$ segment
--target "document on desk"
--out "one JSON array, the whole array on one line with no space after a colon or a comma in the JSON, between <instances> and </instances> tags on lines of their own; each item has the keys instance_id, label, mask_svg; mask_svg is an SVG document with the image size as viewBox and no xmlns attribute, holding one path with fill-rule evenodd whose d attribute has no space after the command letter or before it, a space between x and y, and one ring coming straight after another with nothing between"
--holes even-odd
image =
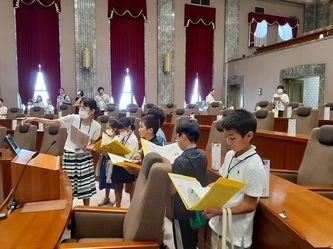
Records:
<instances>
[{"instance_id":1,"label":"document on desk","mask_svg":"<svg viewBox=\"0 0 333 249\"><path fill-rule=\"evenodd\" d=\"M34 202L26 203L21 211L21 213L36 212L42 211L59 210L65 209L67 201L68 200L48 200L50 201L46 201Z\"/></svg>"},{"instance_id":2,"label":"document on desk","mask_svg":"<svg viewBox=\"0 0 333 249\"><path fill-rule=\"evenodd\" d=\"M88 145L89 140L89 136L81 131L77 128L72 125L71 126L71 139L73 143L77 146L82 149Z\"/></svg>"}]
</instances>

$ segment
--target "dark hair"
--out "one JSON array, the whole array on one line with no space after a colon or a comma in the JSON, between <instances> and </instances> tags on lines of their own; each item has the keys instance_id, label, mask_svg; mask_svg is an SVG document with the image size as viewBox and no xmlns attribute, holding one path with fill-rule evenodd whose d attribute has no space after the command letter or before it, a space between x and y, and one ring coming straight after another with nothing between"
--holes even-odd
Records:
<instances>
[{"instance_id":1,"label":"dark hair","mask_svg":"<svg viewBox=\"0 0 333 249\"><path fill-rule=\"evenodd\" d=\"M3 102L4 102L3 98L0 98L0 101Z\"/></svg>"},{"instance_id":2,"label":"dark hair","mask_svg":"<svg viewBox=\"0 0 333 249\"><path fill-rule=\"evenodd\" d=\"M118 124L117 120L113 119L109 119L108 123L111 128L115 130L115 134L118 135L119 133L118 128Z\"/></svg>"},{"instance_id":3,"label":"dark hair","mask_svg":"<svg viewBox=\"0 0 333 249\"><path fill-rule=\"evenodd\" d=\"M96 114L97 110L97 106L96 101L92 98L82 98L81 103L80 101L80 105L82 103L83 106L91 108L90 109L90 110L94 110Z\"/></svg>"},{"instance_id":4,"label":"dark hair","mask_svg":"<svg viewBox=\"0 0 333 249\"><path fill-rule=\"evenodd\" d=\"M125 117L121 118L117 121L118 124L117 129L127 129L130 125L131 129L131 130L135 130L135 126L131 121L129 118Z\"/></svg>"},{"instance_id":5,"label":"dark hair","mask_svg":"<svg viewBox=\"0 0 333 249\"><path fill-rule=\"evenodd\" d=\"M64 91L66 90L62 87L59 88Z\"/></svg>"},{"instance_id":6,"label":"dark hair","mask_svg":"<svg viewBox=\"0 0 333 249\"><path fill-rule=\"evenodd\" d=\"M99 87L98 89L98 93L101 89L102 90L104 91L104 88L103 87Z\"/></svg>"},{"instance_id":7,"label":"dark hair","mask_svg":"<svg viewBox=\"0 0 333 249\"><path fill-rule=\"evenodd\" d=\"M209 92L214 91L216 89L214 88L210 88Z\"/></svg>"},{"instance_id":8,"label":"dark hair","mask_svg":"<svg viewBox=\"0 0 333 249\"><path fill-rule=\"evenodd\" d=\"M84 92L82 90L78 90L78 91L80 94L79 95L83 97L84 96Z\"/></svg>"},{"instance_id":9,"label":"dark hair","mask_svg":"<svg viewBox=\"0 0 333 249\"><path fill-rule=\"evenodd\" d=\"M243 137L250 131L251 131L255 134L257 127L257 122L255 116L251 113L247 111L244 109L238 109L234 112L230 113L223 119L222 124L222 129L225 130L229 130L233 129L235 130Z\"/></svg>"},{"instance_id":10,"label":"dark hair","mask_svg":"<svg viewBox=\"0 0 333 249\"><path fill-rule=\"evenodd\" d=\"M147 115L146 115L141 118L141 122L144 123L147 129L153 129L153 133L156 134L160 126L160 122L157 116L149 114Z\"/></svg>"},{"instance_id":11,"label":"dark hair","mask_svg":"<svg viewBox=\"0 0 333 249\"><path fill-rule=\"evenodd\" d=\"M156 106L152 107L152 108L148 110L148 114L154 115L155 116L159 119L160 125L161 126L165 121L166 115L165 117L165 112L160 108Z\"/></svg>"},{"instance_id":12,"label":"dark hair","mask_svg":"<svg viewBox=\"0 0 333 249\"><path fill-rule=\"evenodd\" d=\"M278 84L277 89L281 89L284 90L284 86L283 85L279 85Z\"/></svg>"},{"instance_id":13,"label":"dark hair","mask_svg":"<svg viewBox=\"0 0 333 249\"><path fill-rule=\"evenodd\" d=\"M199 123L194 119L187 119L182 121L181 121L176 128L176 133L180 134L184 134L191 143L195 143L198 141L200 134L200 130Z\"/></svg>"}]
</instances>

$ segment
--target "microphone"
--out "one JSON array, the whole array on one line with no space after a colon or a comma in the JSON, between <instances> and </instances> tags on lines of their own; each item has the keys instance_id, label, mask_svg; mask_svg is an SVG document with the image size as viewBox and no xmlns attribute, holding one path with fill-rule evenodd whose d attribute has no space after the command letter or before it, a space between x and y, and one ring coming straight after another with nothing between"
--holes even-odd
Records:
<instances>
[{"instance_id":1,"label":"microphone","mask_svg":"<svg viewBox=\"0 0 333 249\"><path fill-rule=\"evenodd\" d=\"M15 194L21 180L23 176L29 162L36 157L41 152L37 151L36 151L26 163L24 166L24 167L14 188L13 189L13 200L7 207L9 210L8 214L12 211L16 209L20 208L24 205L23 204L17 201L15 197Z\"/></svg>"},{"instance_id":2,"label":"microphone","mask_svg":"<svg viewBox=\"0 0 333 249\"><path fill-rule=\"evenodd\" d=\"M50 149L56 142L56 140L54 140L49 146L46 150L44 154L48 154L47 153Z\"/></svg>"}]
</instances>

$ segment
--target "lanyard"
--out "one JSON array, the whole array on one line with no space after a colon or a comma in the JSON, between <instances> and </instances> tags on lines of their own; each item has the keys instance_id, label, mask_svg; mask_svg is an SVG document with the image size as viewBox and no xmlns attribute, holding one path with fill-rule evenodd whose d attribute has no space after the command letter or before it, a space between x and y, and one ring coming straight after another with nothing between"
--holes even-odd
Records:
<instances>
[{"instance_id":1,"label":"lanyard","mask_svg":"<svg viewBox=\"0 0 333 249\"><path fill-rule=\"evenodd\" d=\"M130 135L131 137L132 132L131 131L127 137L126 141L125 140L126 137L124 137L121 141L122 144L125 145L127 144L127 140L128 142Z\"/></svg>"},{"instance_id":2,"label":"lanyard","mask_svg":"<svg viewBox=\"0 0 333 249\"><path fill-rule=\"evenodd\" d=\"M233 169L238 165L246 160L251 157L255 155L256 154L258 153L254 153L246 157L242 160L238 162L234 165L231 167L230 168L233 158L234 160L234 155L232 158L229 164L228 169L227 175L226 178L228 178L229 174L232 170Z\"/></svg>"},{"instance_id":3,"label":"lanyard","mask_svg":"<svg viewBox=\"0 0 333 249\"><path fill-rule=\"evenodd\" d=\"M88 130L88 135L90 133L91 123L92 123L92 119L90 119L89 129ZM80 119L79 128L80 131L81 129L81 127L82 119Z\"/></svg>"}]
</instances>

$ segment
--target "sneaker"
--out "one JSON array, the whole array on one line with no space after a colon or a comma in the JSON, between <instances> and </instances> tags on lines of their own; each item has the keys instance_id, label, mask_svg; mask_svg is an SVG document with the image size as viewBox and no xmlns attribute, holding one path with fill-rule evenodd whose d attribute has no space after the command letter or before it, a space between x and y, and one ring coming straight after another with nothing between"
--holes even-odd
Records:
<instances>
[{"instance_id":1,"label":"sneaker","mask_svg":"<svg viewBox=\"0 0 333 249\"><path fill-rule=\"evenodd\" d=\"M98 202L98 206L102 206L106 205L110 203L110 199L104 198L99 204Z\"/></svg>"}]
</instances>

